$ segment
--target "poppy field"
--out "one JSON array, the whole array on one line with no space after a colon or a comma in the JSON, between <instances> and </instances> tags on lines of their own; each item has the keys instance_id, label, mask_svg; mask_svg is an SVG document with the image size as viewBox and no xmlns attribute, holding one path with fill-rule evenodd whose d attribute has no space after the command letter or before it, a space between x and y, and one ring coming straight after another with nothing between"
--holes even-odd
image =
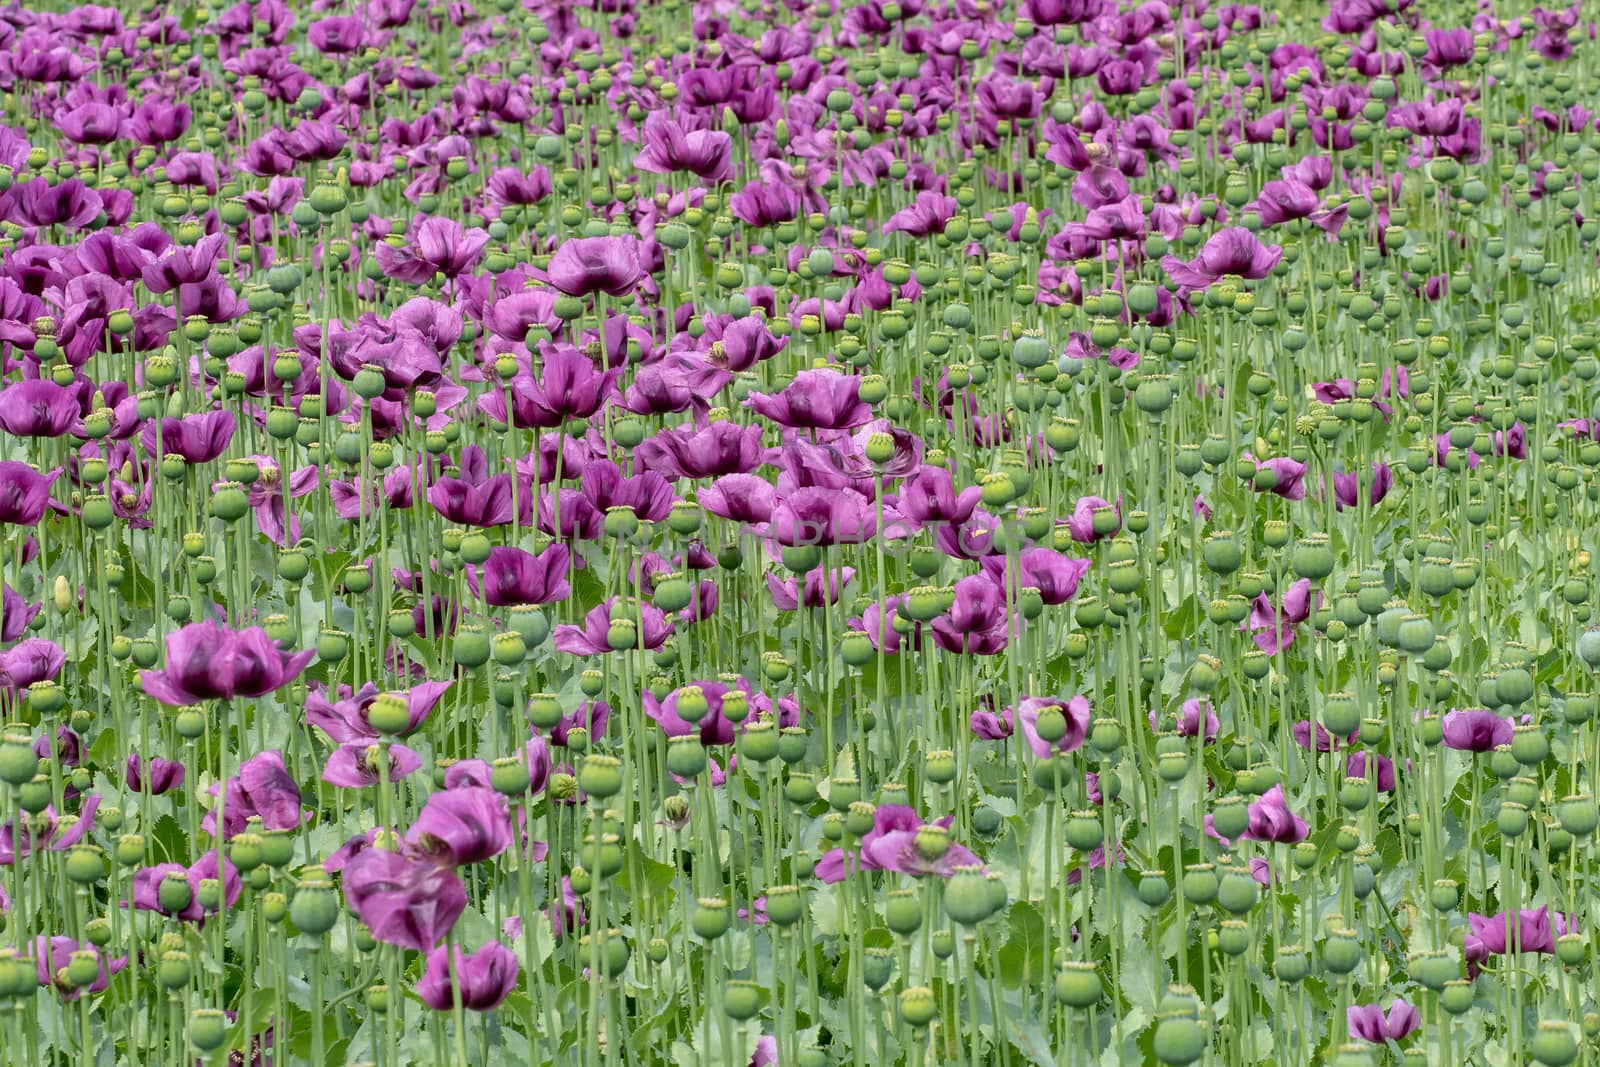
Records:
<instances>
[{"instance_id":1,"label":"poppy field","mask_svg":"<svg viewBox=\"0 0 1600 1067\"><path fill-rule=\"evenodd\" d=\"M1600 509L1600 12L1514 0L582 0L205 0L192 4L25 0L0 15L0 1067L259 1065L722 1067L1600 1064L1599 623L1593 616Z\"/></svg>"}]
</instances>

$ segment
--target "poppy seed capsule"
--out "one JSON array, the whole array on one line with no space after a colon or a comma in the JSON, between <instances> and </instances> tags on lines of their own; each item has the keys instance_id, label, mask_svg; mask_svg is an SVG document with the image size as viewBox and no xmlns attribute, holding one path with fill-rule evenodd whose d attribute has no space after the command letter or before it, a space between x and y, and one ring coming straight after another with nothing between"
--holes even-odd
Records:
<instances>
[{"instance_id":1,"label":"poppy seed capsule","mask_svg":"<svg viewBox=\"0 0 1600 1067\"><path fill-rule=\"evenodd\" d=\"M915 986L903 990L899 997L899 1009L901 1017L911 1026L918 1029L926 1028L937 1015L937 1002L933 991L925 986Z\"/></svg>"},{"instance_id":2,"label":"poppy seed capsule","mask_svg":"<svg viewBox=\"0 0 1600 1067\"><path fill-rule=\"evenodd\" d=\"M1545 1020L1540 1022L1530 1048L1533 1060L1546 1067L1565 1067L1576 1060L1579 1050L1579 1044L1572 1032L1571 1024L1555 1020Z\"/></svg>"}]
</instances>

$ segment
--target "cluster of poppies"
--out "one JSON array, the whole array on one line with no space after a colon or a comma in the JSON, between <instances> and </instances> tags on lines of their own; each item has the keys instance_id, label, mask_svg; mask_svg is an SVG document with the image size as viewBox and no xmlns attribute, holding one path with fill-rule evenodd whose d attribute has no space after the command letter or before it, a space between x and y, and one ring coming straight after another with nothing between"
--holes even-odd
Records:
<instances>
[{"instance_id":1,"label":"cluster of poppies","mask_svg":"<svg viewBox=\"0 0 1600 1067\"><path fill-rule=\"evenodd\" d=\"M241 0L180 6L38 0L0 14L0 1063L774 1065L1591 1063L1600 1045L1595 762L1600 757L1593 554L1600 541L1600 144L1596 11L1513 0L1331 0L1279 4L1110 0Z\"/></svg>"}]
</instances>

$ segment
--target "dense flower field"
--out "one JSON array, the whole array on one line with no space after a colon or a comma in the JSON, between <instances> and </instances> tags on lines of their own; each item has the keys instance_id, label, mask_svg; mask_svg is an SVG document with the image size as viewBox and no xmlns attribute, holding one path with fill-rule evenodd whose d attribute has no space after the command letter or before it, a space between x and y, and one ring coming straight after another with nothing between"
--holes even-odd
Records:
<instances>
[{"instance_id":1,"label":"dense flower field","mask_svg":"<svg viewBox=\"0 0 1600 1067\"><path fill-rule=\"evenodd\" d=\"M1208 0L454 0L83 5L31 0L0 12L0 1065L490 1064L604 1067L1549 1064L1600 1062L1595 550L1600 522L1600 54L1592 8L1451 0L1216 5Z\"/></svg>"}]
</instances>

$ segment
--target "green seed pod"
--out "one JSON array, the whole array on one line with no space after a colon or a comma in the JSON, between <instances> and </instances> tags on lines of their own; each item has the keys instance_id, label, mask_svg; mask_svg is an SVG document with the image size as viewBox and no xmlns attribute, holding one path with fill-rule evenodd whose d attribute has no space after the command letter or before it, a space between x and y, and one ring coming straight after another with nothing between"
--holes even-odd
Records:
<instances>
[{"instance_id":1,"label":"green seed pod","mask_svg":"<svg viewBox=\"0 0 1600 1067\"><path fill-rule=\"evenodd\" d=\"M1158 1060L1164 1064L1180 1067L1197 1061L1204 1055L1208 1042L1205 1028L1194 1018L1180 1014L1168 1014L1161 1017L1157 1024L1153 1041L1153 1049Z\"/></svg>"},{"instance_id":2,"label":"green seed pod","mask_svg":"<svg viewBox=\"0 0 1600 1067\"><path fill-rule=\"evenodd\" d=\"M1092 962L1079 960L1070 960L1062 963L1056 973L1053 983L1053 991L1056 998L1071 1008L1082 1010L1097 1004L1104 995L1103 983Z\"/></svg>"}]
</instances>

